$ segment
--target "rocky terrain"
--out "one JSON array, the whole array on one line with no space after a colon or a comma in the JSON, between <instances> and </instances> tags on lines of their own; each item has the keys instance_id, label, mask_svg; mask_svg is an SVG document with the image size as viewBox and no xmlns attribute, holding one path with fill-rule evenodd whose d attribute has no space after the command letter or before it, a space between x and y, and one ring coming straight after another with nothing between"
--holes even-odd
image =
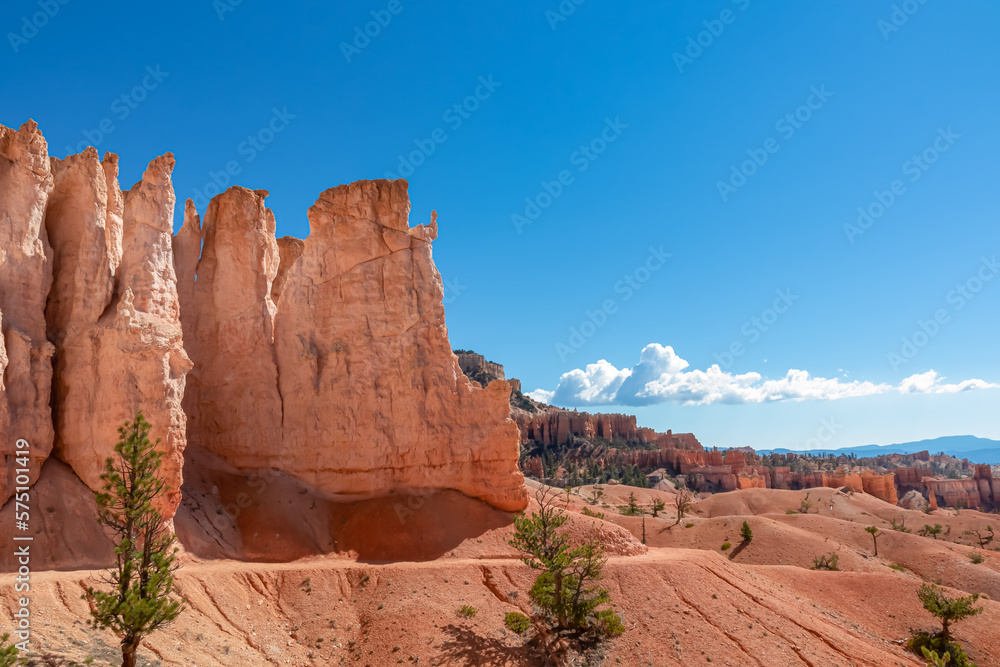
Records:
<instances>
[{"instance_id":1,"label":"rocky terrain","mask_svg":"<svg viewBox=\"0 0 1000 667\"><path fill-rule=\"evenodd\" d=\"M535 510L539 476L557 487L571 539L596 538L610 555L604 579L626 631L575 659L575 664L672 665L923 665L902 643L915 631L935 626L914 593L924 580L986 597L983 614L958 624L956 634L980 666L1000 665L1000 554L988 536L999 489L988 467L962 468L931 456L862 468L851 461L773 460L748 452L706 450L693 434L658 433L637 425L635 417L567 412L531 401L499 365L469 351L452 352L445 324L442 283L431 256L437 221L411 227L406 181L362 181L325 190L310 210L308 239L278 238L266 191L232 187L200 212L188 201L183 224L173 235L172 155L152 159L141 181L125 191L118 184L118 157L91 149L61 160L52 158L35 123L0 129L0 432L4 445L1 526L15 526L15 440L30 442L31 665L119 664L115 636L89 628L83 591L113 559L113 544L97 522L93 494L122 422L141 409L154 428L171 492L161 501L182 549L175 590L188 607L176 622L142 642L140 665L542 665L544 660L503 624L505 612L531 612L528 592L536 575L509 544L516 510ZM18 560L9 545L0 552L0 633L19 606ZM585 472L628 469L657 488L587 483ZM673 507L684 485L703 491L680 522ZM818 556L837 554L841 571L812 570ZM743 520L754 528L753 542L738 543ZM879 527L879 556L873 554L870 524ZM468 619L455 613L463 604L477 608Z\"/></svg>"},{"instance_id":2,"label":"rocky terrain","mask_svg":"<svg viewBox=\"0 0 1000 667\"><path fill-rule=\"evenodd\" d=\"M661 433L638 426L636 416L571 411L533 401L517 392L511 394L511 413L519 426L521 442L521 468L527 476L560 486L609 481L607 471L637 470L655 481L667 477L699 493L714 493L753 488L779 489L842 488L867 493L894 505L904 500L911 509L946 507L992 511L1000 508L1000 477L995 477L991 466L928 453L892 454L864 459L841 456L812 457L792 453L759 455L750 447L724 450L706 450L694 434ZM462 350L468 361L463 368L470 378L484 385L505 377L504 366L491 362L488 367L481 363L483 356Z\"/></svg>"}]
</instances>

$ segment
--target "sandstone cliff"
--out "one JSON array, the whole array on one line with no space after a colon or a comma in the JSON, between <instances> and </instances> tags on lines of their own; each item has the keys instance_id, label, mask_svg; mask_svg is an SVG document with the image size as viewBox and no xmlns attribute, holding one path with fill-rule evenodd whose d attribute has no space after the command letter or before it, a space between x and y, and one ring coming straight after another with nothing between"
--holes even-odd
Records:
<instances>
[{"instance_id":1,"label":"sandstone cliff","mask_svg":"<svg viewBox=\"0 0 1000 667\"><path fill-rule=\"evenodd\" d=\"M50 159L56 184L44 217L52 248L53 282L46 309L48 336L57 349L53 403L56 419L56 452L92 490L100 489L104 460L113 453L118 427L140 410L154 427L150 435L164 455L162 472L170 488L162 506L168 517L180 502L181 473L185 440L185 418L180 404L190 363L183 349L171 248L174 197L170 177L174 162L170 153L152 161L140 182L125 194L118 188L118 157L108 153L101 162L94 148L62 160Z\"/></svg>"},{"instance_id":2,"label":"sandstone cliff","mask_svg":"<svg viewBox=\"0 0 1000 667\"><path fill-rule=\"evenodd\" d=\"M52 280L51 263L46 260L50 249L44 223L45 207L54 183L49 168L46 143L35 123L30 121L16 131L0 125L0 327L0 437L3 441L3 460L0 466L0 502L5 502L14 491L15 441L22 438L30 443L28 473L32 482L37 478L42 464L51 451L53 440L50 400L52 373L51 359L54 349L47 339L44 313L46 299Z\"/></svg>"},{"instance_id":3,"label":"sandstone cliff","mask_svg":"<svg viewBox=\"0 0 1000 667\"><path fill-rule=\"evenodd\" d=\"M32 121L16 132L0 125L0 436L5 442L0 494L5 502L13 490L14 442L22 437L30 443L32 482L53 450L90 489L99 489L104 459L112 453L119 425L142 409L164 454L163 472L171 489L162 508L171 517L181 500L185 448L189 442L240 469L274 469L288 473L332 497L362 498L408 488L454 489L507 510L523 509L528 499L518 467L518 431L508 412L509 385L502 381L480 390L463 375L447 341L441 280L430 255L437 223L410 228L406 181L366 181L325 191L310 211L311 235L305 240L275 238L275 219L264 203L267 192L234 187L213 199L202 219L189 201L181 229L173 236L172 154L153 159L140 182L124 193L118 185L118 158L110 153L101 160L94 148L61 160L48 157L46 142Z\"/></svg>"},{"instance_id":4,"label":"sandstone cliff","mask_svg":"<svg viewBox=\"0 0 1000 667\"><path fill-rule=\"evenodd\" d=\"M211 201L201 233L203 244L190 306L184 305L182 318L193 331L188 348L194 361L187 407L190 442L243 469L271 468L285 471L328 493L349 497L375 496L400 488L451 488L509 510L521 509L527 503L522 476L517 470L517 427L508 416L509 385L501 381L479 390L461 372L449 345L444 320L442 283L430 256L437 223L410 228L406 181L365 181L324 191L309 213L311 232L304 242L274 240L275 218L264 205L265 192L233 188ZM178 265L190 265L190 257L178 253ZM278 302L272 298L277 280Z\"/></svg>"}]
</instances>

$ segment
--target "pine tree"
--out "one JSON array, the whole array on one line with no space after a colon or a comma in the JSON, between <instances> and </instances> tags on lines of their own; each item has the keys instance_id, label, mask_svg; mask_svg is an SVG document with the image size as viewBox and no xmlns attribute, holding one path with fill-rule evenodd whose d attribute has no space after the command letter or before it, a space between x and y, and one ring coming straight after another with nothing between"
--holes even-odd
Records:
<instances>
[{"instance_id":1,"label":"pine tree","mask_svg":"<svg viewBox=\"0 0 1000 667\"><path fill-rule=\"evenodd\" d=\"M748 543L752 541L753 537L752 531L750 527L746 521L744 521L741 528L740 532L741 538L744 543Z\"/></svg>"},{"instance_id":2,"label":"pine tree","mask_svg":"<svg viewBox=\"0 0 1000 667\"><path fill-rule=\"evenodd\" d=\"M877 526L869 526L865 528L865 531L872 535L873 540L874 544L874 556L877 557L878 555L877 541L877 537L881 535Z\"/></svg>"},{"instance_id":3,"label":"pine tree","mask_svg":"<svg viewBox=\"0 0 1000 667\"><path fill-rule=\"evenodd\" d=\"M942 628L940 635L946 647L951 640L950 631L950 624L981 613L983 608L973 606L979 598L978 594L956 598L950 598L945 595L942 590L935 585L924 584L918 591L918 597L927 611L941 620Z\"/></svg>"},{"instance_id":4,"label":"pine tree","mask_svg":"<svg viewBox=\"0 0 1000 667\"><path fill-rule=\"evenodd\" d=\"M89 586L84 597L91 606L91 624L96 629L109 629L119 637L122 654L122 667L135 667L137 650L144 637L176 619L183 609L179 601L171 599L176 558L175 536L168 531L164 520L154 504L169 488L158 473L161 454L155 448L159 441L151 443L148 436L151 427L139 412L132 422L119 429L120 439L115 448L116 456L106 459L103 492L96 493L99 521L114 532L116 562L105 574L103 581L110 590L98 590Z\"/></svg>"},{"instance_id":5,"label":"pine tree","mask_svg":"<svg viewBox=\"0 0 1000 667\"><path fill-rule=\"evenodd\" d=\"M580 631L594 630L600 634L621 634L621 621L609 610L597 611L597 607L611 601L608 591L595 585L601 579L607 558L603 547L595 536L575 546L571 544L567 533L559 530L569 518L555 503L557 495L540 488L536 495L540 511L527 517L523 512L515 518L515 532L509 543L524 554L521 561L535 569L542 570L530 591L531 600L542 610L541 622L553 618L557 629Z\"/></svg>"}]
</instances>

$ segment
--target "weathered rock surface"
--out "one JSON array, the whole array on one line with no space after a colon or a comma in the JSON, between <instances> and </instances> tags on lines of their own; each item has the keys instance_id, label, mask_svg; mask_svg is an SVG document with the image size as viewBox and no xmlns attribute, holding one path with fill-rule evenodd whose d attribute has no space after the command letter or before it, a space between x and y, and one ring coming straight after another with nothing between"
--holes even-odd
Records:
<instances>
[{"instance_id":1,"label":"weathered rock surface","mask_svg":"<svg viewBox=\"0 0 1000 667\"><path fill-rule=\"evenodd\" d=\"M233 188L213 200L203 219L189 202L181 230L173 237L172 154L157 157L131 191L119 189L117 156L108 154L102 161L93 147L62 160L48 158L46 142L32 121L16 132L0 126L0 437L11 444L21 437L31 443L31 481L53 450L90 489L99 489L105 458L112 453L119 426L142 409L164 454L162 471L171 490L161 508L171 517L180 502L184 450L188 441L241 469L280 469L325 493L358 499L404 488L454 489L510 511L526 506L526 494L518 467L518 429L508 415L509 386L504 381L483 391L463 376L447 341L441 281L430 256L437 223L410 228L406 181L368 181L327 190L310 212L312 234L307 240L275 239L275 219L264 203L267 192ZM13 490L13 447L4 451L0 493L6 502Z\"/></svg>"},{"instance_id":2,"label":"weathered rock surface","mask_svg":"<svg viewBox=\"0 0 1000 667\"><path fill-rule=\"evenodd\" d=\"M449 345L444 319L442 283L430 256L437 223L410 228L406 181L364 181L324 191L309 213L311 232L306 240L274 239L274 217L264 205L265 192L233 188L212 200L201 231L202 248L194 287L180 285L182 317L194 366L186 402L189 441L240 469L278 469L328 493L351 498L375 496L400 488L454 489L507 510L523 509L527 500L522 475L517 469L518 429L508 415L509 386L504 381L479 390L462 374ZM188 282L196 221L190 214L176 241L178 276Z\"/></svg>"},{"instance_id":3,"label":"weathered rock surface","mask_svg":"<svg viewBox=\"0 0 1000 667\"><path fill-rule=\"evenodd\" d=\"M180 404L190 363L183 349L172 257L172 213L174 198L170 177L174 162L170 154L153 160L140 183L123 195L117 184L117 157L108 153L102 163L92 147L80 154L51 162L55 185L46 210L45 223L52 247L53 281L46 312L49 338L56 346L56 378L53 391L56 420L56 452L90 488L98 491L105 458L112 454L119 427L141 410L152 425L151 440L161 439L160 450L164 453L162 473L170 488L161 508L170 517L179 504L186 422Z\"/></svg>"},{"instance_id":4,"label":"weathered rock surface","mask_svg":"<svg viewBox=\"0 0 1000 667\"><path fill-rule=\"evenodd\" d=\"M53 185L53 178L49 170L47 144L34 121L29 121L16 131L0 125L0 328L0 438L3 442L3 456L0 465L0 503L5 502L14 491L15 458L25 450L15 450L14 443L21 438L30 444L28 474L32 482L38 478L41 465L51 452L53 439L50 399L52 375L51 357L55 349L46 338L45 305L52 279L51 264L47 259L49 244L44 224L45 207Z\"/></svg>"},{"instance_id":5,"label":"weathered rock surface","mask_svg":"<svg viewBox=\"0 0 1000 667\"><path fill-rule=\"evenodd\" d=\"M201 230L202 251L196 269L197 283L181 285L181 292L192 292L190 306L183 304L187 349L194 364L183 403L189 416L188 441L192 446L201 447L239 466L271 468L267 455L282 447L282 399L278 392L278 374L273 344L275 307L269 293L278 268L278 247L274 237L275 223L273 214L263 205L267 192L234 187L211 200ZM190 256L178 254L178 275ZM178 236L191 233L187 220ZM184 269L184 280L193 278L189 270Z\"/></svg>"}]
</instances>

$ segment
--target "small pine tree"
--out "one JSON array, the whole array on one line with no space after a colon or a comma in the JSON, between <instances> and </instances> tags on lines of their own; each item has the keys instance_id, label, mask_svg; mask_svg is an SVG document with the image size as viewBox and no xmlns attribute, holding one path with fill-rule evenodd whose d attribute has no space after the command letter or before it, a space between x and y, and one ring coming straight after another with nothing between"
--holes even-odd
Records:
<instances>
[{"instance_id":1,"label":"small pine tree","mask_svg":"<svg viewBox=\"0 0 1000 667\"><path fill-rule=\"evenodd\" d=\"M751 542L753 538L752 530L746 521L744 521L741 528L740 533L742 541L747 544Z\"/></svg>"},{"instance_id":2,"label":"small pine tree","mask_svg":"<svg viewBox=\"0 0 1000 667\"><path fill-rule=\"evenodd\" d=\"M874 544L874 556L877 557L878 555L877 541L877 537L881 535L877 526L869 526L865 528L865 531L872 535L873 540Z\"/></svg>"},{"instance_id":3,"label":"small pine tree","mask_svg":"<svg viewBox=\"0 0 1000 667\"><path fill-rule=\"evenodd\" d=\"M543 611L539 621L554 619L556 628L581 632L592 630L599 632L618 626L608 623L608 613L596 611L598 607L611 601L609 591L594 584L602 578L607 557L600 543L595 536L575 546L571 545L568 534L559 530L570 517L554 504L555 495L540 489L535 495L539 505L539 512L526 516L523 512L514 519L515 532L509 543L524 554L521 560L534 569L542 570L530 591L531 600Z\"/></svg>"},{"instance_id":4,"label":"small pine tree","mask_svg":"<svg viewBox=\"0 0 1000 667\"><path fill-rule=\"evenodd\" d=\"M932 584L924 584L918 591L918 596L925 609L942 621L942 630L939 635L946 646L951 642L950 629L950 624L981 613L983 608L973 606L979 598L978 594L954 598L947 597L941 589Z\"/></svg>"},{"instance_id":5,"label":"small pine tree","mask_svg":"<svg viewBox=\"0 0 1000 667\"><path fill-rule=\"evenodd\" d=\"M98 590L90 586L84 596L91 606L91 625L96 629L109 629L119 637L122 654L122 667L135 667L137 650L144 637L176 619L183 609L179 601L171 599L176 557L175 536L167 530L164 519L153 504L169 489L158 473L161 455L147 437L151 427L139 412L132 422L119 429L120 439L115 448L116 457L106 459L103 492L96 493L99 521L114 532L116 563L105 574L103 581L111 590Z\"/></svg>"},{"instance_id":6,"label":"small pine tree","mask_svg":"<svg viewBox=\"0 0 1000 667\"><path fill-rule=\"evenodd\" d=\"M666 504L662 499L656 498L658 499L654 499L651 508L651 513L654 518L656 518L660 512L665 510Z\"/></svg>"},{"instance_id":7,"label":"small pine tree","mask_svg":"<svg viewBox=\"0 0 1000 667\"><path fill-rule=\"evenodd\" d=\"M19 650L14 644L7 644L11 634L5 633L0 638L0 667L11 667L17 663Z\"/></svg>"},{"instance_id":8,"label":"small pine tree","mask_svg":"<svg viewBox=\"0 0 1000 667\"><path fill-rule=\"evenodd\" d=\"M630 492L627 503L627 508L626 513L630 516L635 516L641 514L642 510L639 508L637 500L634 492Z\"/></svg>"}]
</instances>

